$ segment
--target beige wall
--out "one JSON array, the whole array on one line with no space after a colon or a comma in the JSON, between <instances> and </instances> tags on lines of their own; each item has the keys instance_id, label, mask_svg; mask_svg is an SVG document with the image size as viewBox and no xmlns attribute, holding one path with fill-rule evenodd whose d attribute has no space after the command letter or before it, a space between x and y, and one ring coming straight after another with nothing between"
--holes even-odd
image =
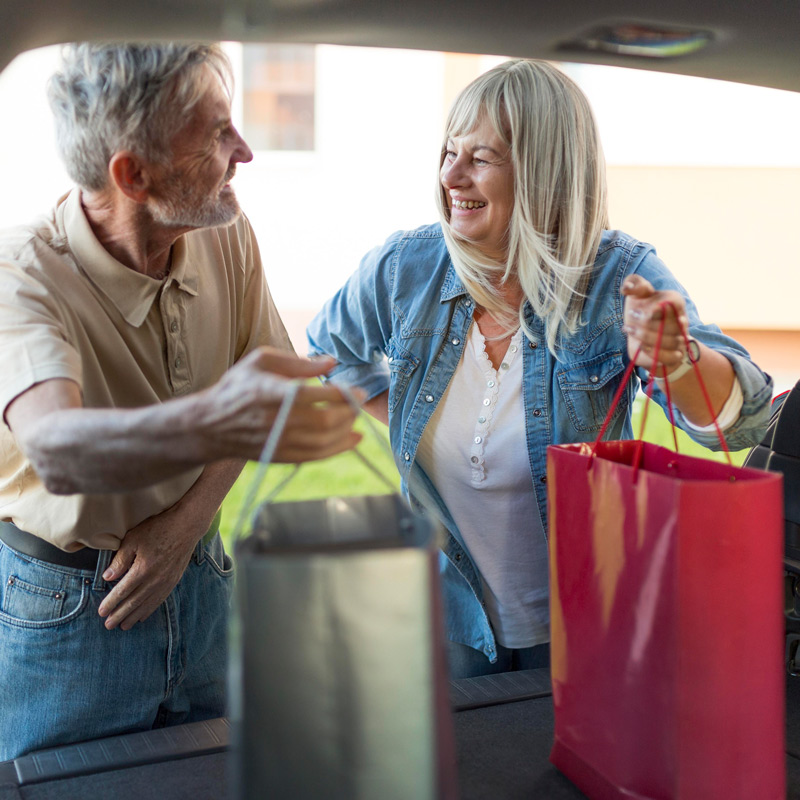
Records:
<instances>
[{"instance_id":1,"label":"beige wall","mask_svg":"<svg viewBox=\"0 0 800 800\"><path fill-rule=\"evenodd\" d=\"M729 328L773 329L800 329L800 257L796 239L800 230L800 168L609 167L611 225L655 245L658 253L695 299L703 318Z\"/></svg>"},{"instance_id":2,"label":"beige wall","mask_svg":"<svg viewBox=\"0 0 800 800\"><path fill-rule=\"evenodd\" d=\"M689 290L704 320L716 322L749 350L754 360L775 378L776 392L791 387L800 376L800 249L797 244L800 231L800 168L629 167L613 166L609 168L611 225L655 245L661 258Z\"/></svg>"}]
</instances>

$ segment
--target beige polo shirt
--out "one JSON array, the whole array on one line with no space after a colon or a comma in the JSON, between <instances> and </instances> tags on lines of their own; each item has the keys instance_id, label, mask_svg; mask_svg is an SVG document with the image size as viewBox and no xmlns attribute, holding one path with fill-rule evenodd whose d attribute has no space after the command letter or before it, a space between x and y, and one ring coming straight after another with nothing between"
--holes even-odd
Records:
<instances>
[{"instance_id":1,"label":"beige polo shirt","mask_svg":"<svg viewBox=\"0 0 800 800\"><path fill-rule=\"evenodd\" d=\"M126 408L147 406L209 387L231 366L254 347L265 344L291 350L289 339L269 293L253 231L243 216L232 226L192 232L175 241L170 274L163 282L138 273L116 261L95 238L82 209L78 189L63 197L51 214L34 225L0 232L0 409L4 413L11 401L36 383L55 378L69 378L80 385L86 408ZM115 550L127 531L143 520L172 506L195 482L203 468L197 468L147 488L126 493L58 496L47 492L4 421L0 425L0 517L69 551L84 545Z\"/></svg>"}]
</instances>

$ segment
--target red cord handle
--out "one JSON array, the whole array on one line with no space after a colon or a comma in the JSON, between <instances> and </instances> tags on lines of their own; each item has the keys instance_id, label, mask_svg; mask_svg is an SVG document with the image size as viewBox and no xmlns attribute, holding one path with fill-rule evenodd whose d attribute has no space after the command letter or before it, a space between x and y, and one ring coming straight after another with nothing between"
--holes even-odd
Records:
<instances>
[{"instance_id":1,"label":"red cord handle","mask_svg":"<svg viewBox=\"0 0 800 800\"><path fill-rule=\"evenodd\" d=\"M597 448L607 429L635 367L635 363L641 351L641 345L628 365L591 451L588 468L592 466ZM732 466L732 461L727 443L717 421L711 400L704 382L697 362L693 361L692 364L708 410L712 418L715 429L730 466ZM671 308L677 320L677 311L673 303L665 301L660 304L663 313L658 332L653 360L657 363L666 322L666 310ZM669 382L665 380L664 385L667 401L668 413L672 429L675 451L679 451ZM648 384L638 441L642 443L649 404L651 400L654 381L650 380ZM639 446L634 461L634 480L640 465L643 451ZM688 351L689 339L687 330L681 327L681 332Z\"/></svg>"}]
</instances>

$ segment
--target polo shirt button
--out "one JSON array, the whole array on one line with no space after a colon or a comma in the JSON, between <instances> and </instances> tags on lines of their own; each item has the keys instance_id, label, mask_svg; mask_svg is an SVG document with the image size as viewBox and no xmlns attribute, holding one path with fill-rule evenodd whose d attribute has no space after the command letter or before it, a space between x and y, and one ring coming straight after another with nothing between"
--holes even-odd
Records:
<instances>
[{"instance_id":1,"label":"polo shirt button","mask_svg":"<svg viewBox=\"0 0 800 800\"><path fill-rule=\"evenodd\" d=\"M483 405L485 406L489 406L490 404L490 400L487 398L486 397L483 401Z\"/></svg>"},{"instance_id":2,"label":"polo shirt button","mask_svg":"<svg viewBox=\"0 0 800 800\"><path fill-rule=\"evenodd\" d=\"M504 362L500 365L500 366L502 370L508 370L509 368L509 364Z\"/></svg>"},{"instance_id":3,"label":"polo shirt button","mask_svg":"<svg viewBox=\"0 0 800 800\"><path fill-rule=\"evenodd\" d=\"M182 365L182 360L179 356L178 358L176 358L174 363L176 368L180 368Z\"/></svg>"},{"instance_id":4,"label":"polo shirt button","mask_svg":"<svg viewBox=\"0 0 800 800\"><path fill-rule=\"evenodd\" d=\"M433 396L429 394L430 395L426 395L425 400L427 403L431 403L434 401L434 397Z\"/></svg>"},{"instance_id":5,"label":"polo shirt button","mask_svg":"<svg viewBox=\"0 0 800 800\"><path fill-rule=\"evenodd\" d=\"M480 444L482 442L482 438L481 436L477 436L473 439L476 444Z\"/></svg>"},{"instance_id":6,"label":"polo shirt button","mask_svg":"<svg viewBox=\"0 0 800 800\"><path fill-rule=\"evenodd\" d=\"M518 349L516 345L511 345L510 349L512 353L516 353Z\"/></svg>"},{"instance_id":7,"label":"polo shirt button","mask_svg":"<svg viewBox=\"0 0 800 800\"><path fill-rule=\"evenodd\" d=\"M481 416L478 418L478 422L482 424L485 423L486 419L485 416Z\"/></svg>"},{"instance_id":8,"label":"polo shirt button","mask_svg":"<svg viewBox=\"0 0 800 800\"><path fill-rule=\"evenodd\" d=\"M472 456L470 459L471 463L476 464L479 462L479 458L476 456Z\"/></svg>"},{"instance_id":9,"label":"polo shirt button","mask_svg":"<svg viewBox=\"0 0 800 800\"><path fill-rule=\"evenodd\" d=\"M495 382L492 380L491 380L487 382L487 386L490 387L490 388L495 386Z\"/></svg>"},{"instance_id":10,"label":"polo shirt button","mask_svg":"<svg viewBox=\"0 0 800 800\"><path fill-rule=\"evenodd\" d=\"M178 330L178 325L177 321L172 321L171 325L170 326L170 331L174 333Z\"/></svg>"}]
</instances>

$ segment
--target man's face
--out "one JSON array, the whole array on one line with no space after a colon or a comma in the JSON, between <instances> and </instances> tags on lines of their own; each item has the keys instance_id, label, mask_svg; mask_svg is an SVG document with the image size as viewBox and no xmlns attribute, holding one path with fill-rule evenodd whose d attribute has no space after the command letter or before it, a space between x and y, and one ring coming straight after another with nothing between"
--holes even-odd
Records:
<instances>
[{"instance_id":1,"label":"man's face","mask_svg":"<svg viewBox=\"0 0 800 800\"><path fill-rule=\"evenodd\" d=\"M149 204L154 221L169 227L205 228L229 225L238 217L240 210L234 191L229 183L235 173L236 163L252 161L253 153L231 123L229 98L217 77L209 70L204 77L206 87L204 95L195 107L190 120L172 140L172 159L167 168L155 170L156 178Z\"/></svg>"}]
</instances>

